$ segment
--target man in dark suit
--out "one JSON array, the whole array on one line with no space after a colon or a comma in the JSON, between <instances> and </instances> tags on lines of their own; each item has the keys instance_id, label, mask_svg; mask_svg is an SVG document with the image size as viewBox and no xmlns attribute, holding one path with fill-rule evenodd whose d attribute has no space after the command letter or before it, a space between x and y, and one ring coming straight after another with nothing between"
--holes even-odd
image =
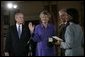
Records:
<instances>
[{"instance_id":1,"label":"man in dark suit","mask_svg":"<svg viewBox=\"0 0 85 57\"><path fill-rule=\"evenodd\" d=\"M14 56L27 56L28 54L29 48L29 44L27 43L29 40L31 36L30 33L30 31L23 25L24 21L24 17L23 13L19 12L18 11L15 15L15 18L16 24L10 27L9 30L9 36L6 40L6 45L5 54L9 55L9 56L13 55Z\"/></svg>"}]
</instances>

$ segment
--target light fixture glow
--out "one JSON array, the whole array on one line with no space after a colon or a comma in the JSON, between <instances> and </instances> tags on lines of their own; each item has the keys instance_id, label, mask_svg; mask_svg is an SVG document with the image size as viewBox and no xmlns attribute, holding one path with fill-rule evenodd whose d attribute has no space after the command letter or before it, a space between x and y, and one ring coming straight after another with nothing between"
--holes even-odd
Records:
<instances>
[{"instance_id":1,"label":"light fixture glow","mask_svg":"<svg viewBox=\"0 0 85 57\"><path fill-rule=\"evenodd\" d=\"M13 4L12 3L8 3L7 6L10 10L13 6Z\"/></svg>"},{"instance_id":2,"label":"light fixture glow","mask_svg":"<svg viewBox=\"0 0 85 57\"><path fill-rule=\"evenodd\" d=\"M17 5L15 5L12 7L16 9L17 7Z\"/></svg>"}]
</instances>

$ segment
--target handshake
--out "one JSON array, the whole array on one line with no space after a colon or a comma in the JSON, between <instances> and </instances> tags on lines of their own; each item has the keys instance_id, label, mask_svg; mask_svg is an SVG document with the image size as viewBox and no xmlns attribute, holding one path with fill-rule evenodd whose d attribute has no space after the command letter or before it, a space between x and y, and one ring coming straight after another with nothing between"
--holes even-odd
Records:
<instances>
[{"instance_id":1,"label":"handshake","mask_svg":"<svg viewBox=\"0 0 85 57\"><path fill-rule=\"evenodd\" d=\"M60 46L60 45L63 40L60 38L56 36L52 36L52 38L49 38L49 42L54 42L55 45Z\"/></svg>"}]
</instances>

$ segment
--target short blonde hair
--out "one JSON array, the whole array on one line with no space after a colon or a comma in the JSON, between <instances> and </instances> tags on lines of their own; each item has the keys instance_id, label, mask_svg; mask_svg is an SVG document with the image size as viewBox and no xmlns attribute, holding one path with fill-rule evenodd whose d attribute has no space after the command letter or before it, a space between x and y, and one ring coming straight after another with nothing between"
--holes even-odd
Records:
<instances>
[{"instance_id":1,"label":"short blonde hair","mask_svg":"<svg viewBox=\"0 0 85 57\"><path fill-rule=\"evenodd\" d=\"M42 14L46 15L50 18L51 18L51 14L47 11L45 10L44 12L43 10L40 14L40 16L41 18Z\"/></svg>"}]
</instances>

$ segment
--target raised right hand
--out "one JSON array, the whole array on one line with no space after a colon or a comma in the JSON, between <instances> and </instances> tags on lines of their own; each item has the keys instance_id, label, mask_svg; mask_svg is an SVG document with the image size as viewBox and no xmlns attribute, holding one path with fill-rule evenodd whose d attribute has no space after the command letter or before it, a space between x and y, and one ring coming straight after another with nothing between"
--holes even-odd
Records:
<instances>
[{"instance_id":1,"label":"raised right hand","mask_svg":"<svg viewBox=\"0 0 85 57\"><path fill-rule=\"evenodd\" d=\"M31 21L28 25L30 31L32 34L34 30L34 26Z\"/></svg>"}]
</instances>

